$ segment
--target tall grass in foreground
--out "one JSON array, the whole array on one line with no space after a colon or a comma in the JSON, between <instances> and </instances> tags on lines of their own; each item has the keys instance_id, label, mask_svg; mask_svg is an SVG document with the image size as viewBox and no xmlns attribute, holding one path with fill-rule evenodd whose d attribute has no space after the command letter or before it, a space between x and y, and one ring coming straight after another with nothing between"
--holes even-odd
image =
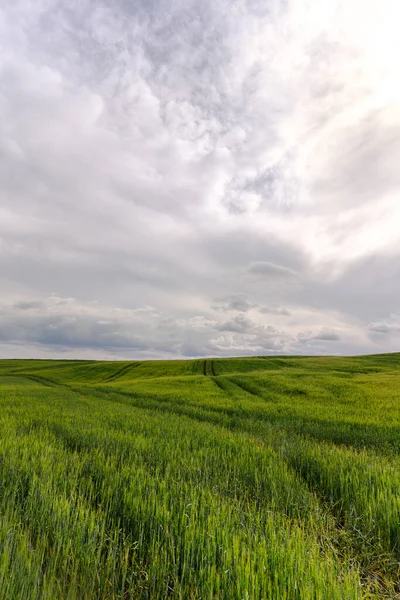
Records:
<instances>
[{"instance_id":1,"label":"tall grass in foreground","mask_svg":"<svg viewBox=\"0 0 400 600\"><path fill-rule=\"evenodd\" d=\"M0 598L5 600L104 599L311 599L396 598L400 552L400 489L398 376L392 361L373 357L366 359L325 359L321 365L317 359L255 359L205 362L157 363L103 363L26 361L4 361L0 366ZM379 378L386 382L380 395Z\"/></svg>"}]
</instances>

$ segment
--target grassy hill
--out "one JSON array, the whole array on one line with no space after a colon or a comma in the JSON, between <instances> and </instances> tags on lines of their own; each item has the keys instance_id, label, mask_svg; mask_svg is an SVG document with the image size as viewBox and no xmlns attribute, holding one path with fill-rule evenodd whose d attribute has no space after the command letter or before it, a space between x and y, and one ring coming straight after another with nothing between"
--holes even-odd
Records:
<instances>
[{"instance_id":1,"label":"grassy hill","mask_svg":"<svg viewBox=\"0 0 400 600\"><path fill-rule=\"evenodd\" d=\"M12 360L0 361L0 594L1 600L204 599L324 600L399 597L400 519L400 354L351 358L295 357L265 357L179 361L123 362Z\"/></svg>"}]
</instances>

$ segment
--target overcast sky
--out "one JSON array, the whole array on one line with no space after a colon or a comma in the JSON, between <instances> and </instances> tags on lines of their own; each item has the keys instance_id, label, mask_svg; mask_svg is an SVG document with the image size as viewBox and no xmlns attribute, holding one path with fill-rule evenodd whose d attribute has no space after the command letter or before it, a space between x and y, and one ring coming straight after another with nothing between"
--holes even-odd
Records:
<instances>
[{"instance_id":1,"label":"overcast sky","mask_svg":"<svg viewBox=\"0 0 400 600\"><path fill-rule=\"evenodd\" d=\"M102 0L4 0L0 14L0 357L161 358L260 354L357 354L400 350L400 5L398 0Z\"/></svg>"}]
</instances>

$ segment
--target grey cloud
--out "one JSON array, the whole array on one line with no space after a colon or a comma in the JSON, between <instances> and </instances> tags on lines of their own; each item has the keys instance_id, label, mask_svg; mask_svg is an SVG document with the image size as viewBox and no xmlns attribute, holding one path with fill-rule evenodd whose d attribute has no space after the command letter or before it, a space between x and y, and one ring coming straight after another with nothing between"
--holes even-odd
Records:
<instances>
[{"instance_id":1,"label":"grey cloud","mask_svg":"<svg viewBox=\"0 0 400 600\"><path fill-rule=\"evenodd\" d=\"M327 328L321 328L318 332L314 332L311 330L302 331L297 334L297 338L299 342L306 344L315 342L313 340L330 342L334 341L336 342L341 340L341 336L336 332Z\"/></svg>"},{"instance_id":2,"label":"grey cloud","mask_svg":"<svg viewBox=\"0 0 400 600\"><path fill-rule=\"evenodd\" d=\"M339 341L341 338L341 336L333 331L327 330L323 330L313 336L313 339L328 341Z\"/></svg>"},{"instance_id":3,"label":"grey cloud","mask_svg":"<svg viewBox=\"0 0 400 600\"><path fill-rule=\"evenodd\" d=\"M37 310L45 308L45 304L43 302L39 301L19 301L14 304L14 308L24 311L29 310Z\"/></svg>"},{"instance_id":4,"label":"grey cloud","mask_svg":"<svg viewBox=\"0 0 400 600\"><path fill-rule=\"evenodd\" d=\"M306 305L314 309L333 310L338 311L345 315L348 322L362 321L367 326L370 322L380 321L382 316L397 312L399 307L400 281L400 252L395 251L390 253L386 252L381 255L377 253L372 253L354 260L349 264L342 266L338 275L332 276L338 266L337 261L330 261L315 268L313 273L307 277L307 284L296 289L296 299L302 305Z\"/></svg>"},{"instance_id":5,"label":"grey cloud","mask_svg":"<svg viewBox=\"0 0 400 600\"><path fill-rule=\"evenodd\" d=\"M233 294L226 297L218 298L212 306L215 310L222 311L228 311L247 312L256 305L249 302L244 294Z\"/></svg>"},{"instance_id":6,"label":"grey cloud","mask_svg":"<svg viewBox=\"0 0 400 600\"><path fill-rule=\"evenodd\" d=\"M237 333L247 332L251 331L254 326L252 320L248 318L241 314L240 314L229 320L221 322L222 323L217 324L216 329L220 331L239 332Z\"/></svg>"},{"instance_id":7,"label":"grey cloud","mask_svg":"<svg viewBox=\"0 0 400 600\"><path fill-rule=\"evenodd\" d=\"M269 307L263 306L265 307L261 307L258 309L260 313L265 314L277 315L284 316L291 316L292 314L289 310L285 308L281 308Z\"/></svg>"},{"instance_id":8,"label":"grey cloud","mask_svg":"<svg viewBox=\"0 0 400 600\"><path fill-rule=\"evenodd\" d=\"M394 313L385 319L373 322L368 325L368 332L384 336L395 335L400 334L400 317L398 313Z\"/></svg>"},{"instance_id":9,"label":"grey cloud","mask_svg":"<svg viewBox=\"0 0 400 600\"><path fill-rule=\"evenodd\" d=\"M295 275L291 269L284 266L278 265L268 261L255 261L250 264L248 268L248 272L252 274L269 278L274 278L289 277Z\"/></svg>"},{"instance_id":10,"label":"grey cloud","mask_svg":"<svg viewBox=\"0 0 400 600\"><path fill-rule=\"evenodd\" d=\"M390 333L394 330L396 330L396 328L390 327L386 324L382 323L382 324L377 323L373 323L368 326L368 330L372 332L385 335Z\"/></svg>"},{"instance_id":11,"label":"grey cloud","mask_svg":"<svg viewBox=\"0 0 400 600\"><path fill-rule=\"evenodd\" d=\"M240 354L244 355L253 354L290 353L290 349L294 347L295 342L290 335L284 333L271 326L266 326L258 325L248 320L242 320L238 319L233 322L225 324L220 329L222 334L211 339L211 346L217 354L223 355L236 354Z\"/></svg>"},{"instance_id":12,"label":"grey cloud","mask_svg":"<svg viewBox=\"0 0 400 600\"><path fill-rule=\"evenodd\" d=\"M82 349L93 349L102 350L106 353L118 351L127 353L131 352L144 354L159 351L165 355L179 353L179 330L177 335L172 335L170 330L153 318L137 317L128 311L114 311L100 310L91 311L86 310L82 312L80 306L70 306L67 312L58 312L49 308L39 315L35 314L21 318L10 312L6 316L0 319L0 341L13 344L23 342L40 345L45 348L51 348L57 353L66 349L78 351Z\"/></svg>"},{"instance_id":13,"label":"grey cloud","mask_svg":"<svg viewBox=\"0 0 400 600\"><path fill-rule=\"evenodd\" d=\"M211 306L212 309L221 312L235 312L246 313L251 310L255 310L262 315L291 316L292 314L288 309L281 307L267 306L259 305L258 303L249 301L245 294L233 294L231 295L217 299Z\"/></svg>"},{"instance_id":14,"label":"grey cloud","mask_svg":"<svg viewBox=\"0 0 400 600\"><path fill-rule=\"evenodd\" d=\"M308 352L328 353L328 347L323 345L324 341L329 344L334 341L341 345L342 341L334 331L322 327L318 333L296 331L296 329L279 328L248 317L242 311L226 321L200 314L193 316L192 311L185 315L181 310L179 316L168 315L150 306L132 306L128 308L117 308L97 302L83 302L53 295L45 299L31 301L29 308L20 309L22 300L0 306L0 350L3 356L13 356L12 352L22 344L31 348L35 355L46 356L50 354L74 357L93 355L98 358L119 358L190 357L213 355L222 356L237 354L258 354L275 352L284 354ZM352 353L360 353L361 347L353 342L351 346ZM4 352L8 345L11 351ZM346 346L340 346L342 353Z\"/></svg>"},{"instance_id":15,"label":"grey cloud","mask_svg":"<svg viewBox=\"0 0 400 600\"><path fill-rule=\"evenodd\" d=\"M274 337L277 332L272 328L262 328L240 315L228 322L211 321L200 316L187 319L178 319L158 313L152 307L118 308L109 308L96 302L88 303L80 303L73 299L52 296L43 301L33 301L28 304L20 301L10 305L2 305L0 312L0 343L14 345L23 342L45 348L52 348L56 353L74 350L103 350L105 354L133 352L140 356L154 355L158 352L165 356L197 356L206 354L214 350L213 340L217 331L235 333L234 344L247 344L248 349L259 346L258 337Z\"/></svg>"},{"instance_id":16,"label":"grey cloud","mask_svg":"<svg viewBox=\"0 0 400 600\"><path fill-rule=\"evenodd\" d=\"M260 324L240 313L231 319L224 321L212 320L200 315L187 318L174 318L156 311L153 307L114 308L103 305L97 302L83 303L71 298L64 298L54 295L44 300L31 301L29 308L21 309L21 300L0 307L0 346L8 345L12 349L23 343L33 348L42 356L52 350L54 355L85 356L91 348L94 356L108 358L115 356L128 357L133 355L144 358L157 356L170 357L206 356L211 354L224 356L234 353L249 354L276 351L287 353L295 340L290 332L280 331L271 325Z\"/></svg>"},{"instance_id":17,"label":"grey cloud","mask_svg":"<svg viewBox=\"0 0 400 600\"><path fill-rule=\"evenodd\" d=\"M199 2L167 0L163 3L118 0L114 2L21 0L0 6L0 331L3 351L24 353L24 344L34 355L135 356L154 357L275 352L367 352L394 348L397 330L396 319L382 317L397 313L400 290L398 227L398 195L399 121L397 104L389 94L398 90L396 68L389 65L383 81L370 58L369 26L378 7L367 5L368 18L357 24L363 34L359 38L330 22L323 23L307 2L234 3L223 0ZM338 0L344 16L350 3Z\"/></svg>"}]
</instances>

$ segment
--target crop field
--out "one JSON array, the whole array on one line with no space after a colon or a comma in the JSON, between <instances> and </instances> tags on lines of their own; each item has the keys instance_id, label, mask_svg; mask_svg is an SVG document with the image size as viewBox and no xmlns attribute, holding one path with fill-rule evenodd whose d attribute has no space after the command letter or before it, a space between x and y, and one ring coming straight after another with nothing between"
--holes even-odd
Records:
<instances>
[{"instance_id":1,"label":"crop field","mask_svg":"<svg viewBox=\"0 0 400 600\"><path fill-rule=\"evenodd\" d=\"M180 361L122 362L0 360L0 600L57 600L150 599L321 600L373 598L400 598L400 354L352 358L266 357Z\"/></svg>"}]
</instances>

